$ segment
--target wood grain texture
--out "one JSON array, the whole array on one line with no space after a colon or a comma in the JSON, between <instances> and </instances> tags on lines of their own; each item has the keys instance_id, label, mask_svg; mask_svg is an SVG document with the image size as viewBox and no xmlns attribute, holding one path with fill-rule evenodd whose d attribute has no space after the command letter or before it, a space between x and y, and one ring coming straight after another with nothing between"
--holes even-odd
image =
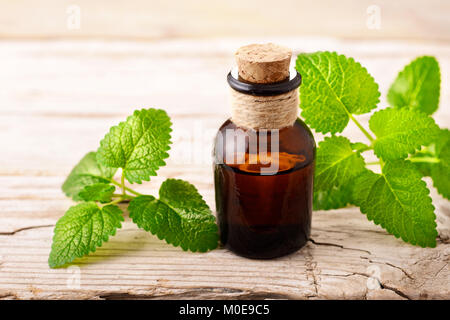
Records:
<instances>
[{"instance_id":1,"label":"wood grain texture","mask_svg":"<svg viewBox=\"0 0 450 320\"><path fill-rule=\"evenodd\" d=\"M45 39L69 38L74 39L114 39L155 40L171 38L226 37L277 37L281 35L296 36L322 36L352 39L406 39L422 41L450 41L450 23L448 17L450 2L441 0L399 0L395 1L385 0L343 0L338 2L331 0L310 1L306 0L281 0L277 1L265 0L186 0L173 2L153 0L117 0L113 1L101 0L42 0L35 2L24 0L0 0L0 38ZM79 26L75 27L71 23L76 12L79 12Z\"/></svg>"},{"instance_id":2,"label":"wood grain texture","mask_svg":"<svg viewBox=\"0 0 450 320\"><path fill-rule=\"evenodd\" d=\"M312 239L300 252L277 260L262 261L240 258L223 249L201 254L188 253L168 245L138 228L127 219L122 230L95 253L74 263L81 269L49 269L47 263L54 225L72 203L59 189L66 175L86 152L96 149L99 141L110 126L122 120L136 108L155 106L166 109L173 119L174 143L168 163L151 182L136 186L139 192L155 194L164 178L175 177L192 181L213 209L214 203L211 164L212 136L229 114L225 76L233 61L232 52L247 40L222 39L207 41L180 40L149 43L86 41L0 42L0 149L2 153L0 160L0 299L64 298L87 299L173 299L186 298L213 299L217 298L234 299L276 298L313 299L335 298L366 299L392 298L399 299L450 298L450 205L432 190L433 202L436 208L439 236L437 248L425 249L403 243L366 219L356 207L326 212L314 212ZM409 43L340 41L327 39L285 38L276 42L292 47L295 52L331 49L351 55L364 65L380 84L383 106L386 91L395 74L412 58L423 53L436 55L441 65L442 77L441 107L435 117L442 128L450 125L448 77L450 73L450 46ZM352 125L345 132L355 141L365 141L363 135ZM80 288L74 287L72 281L80 270ZM368 115L357 117L367 126Z\"/></svg>"}]
</instances>

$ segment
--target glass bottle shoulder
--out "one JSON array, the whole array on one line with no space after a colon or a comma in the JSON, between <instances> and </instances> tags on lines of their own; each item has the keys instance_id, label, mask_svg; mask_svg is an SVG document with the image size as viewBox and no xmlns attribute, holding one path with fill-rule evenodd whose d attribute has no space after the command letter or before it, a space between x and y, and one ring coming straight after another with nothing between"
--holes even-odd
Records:
<instances>
[{"instance_id":1,"label":"glass bottle shoulder","mask_svg":"<svg viewBox=\"0 0 450 320\"><path fill-rule=\"evenodd\" d=\"M255 167L258 171L261 166L260 162L264 162L264 157L269 156L275 157L279 161L280 169L290 169L301 166L302 167L311 164L315 158L315 143L314 138L310 130L301 119L297 119L292 126L276 130L254 130L239 127L229 119L222 124L219 129L216 138L214 151L216 163L223 161L223 163L233 166L236 163L229 163L235 161L246 164L257 156L257 164L249 167Z\"/></svg>"}]
</instances>

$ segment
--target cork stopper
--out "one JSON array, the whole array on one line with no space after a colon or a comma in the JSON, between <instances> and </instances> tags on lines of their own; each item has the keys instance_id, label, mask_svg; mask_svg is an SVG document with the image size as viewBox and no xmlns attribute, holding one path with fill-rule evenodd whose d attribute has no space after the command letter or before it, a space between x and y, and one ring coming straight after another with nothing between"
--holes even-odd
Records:
<instances>
[{"instance_id":1,"label":"cork stopper","mask_svg":"<svg viewBox=\"0 0 450 320\"><path fill-rule=\"evenodd\" d=\"M289 69L292 51L288 48L271 43L265 44L252 44L239 48L235 54L239 75L244 80L253 83L265 84L283 81L289 77Z\"/></svg>"}]
</instances>

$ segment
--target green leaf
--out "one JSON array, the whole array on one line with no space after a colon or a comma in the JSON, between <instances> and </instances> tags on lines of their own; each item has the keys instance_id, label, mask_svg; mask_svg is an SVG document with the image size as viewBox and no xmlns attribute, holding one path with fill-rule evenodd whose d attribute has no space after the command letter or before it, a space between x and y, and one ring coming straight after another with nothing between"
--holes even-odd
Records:
<instances>
[{"instance_id":1,"label":"green leaf","mask_svg":"<svg viewBox=\"0 0 450 320\"><path fill-rule=\"evenodd\" d=\"M392 160L400 158L406 158L408 154L412 154L421 146L430 144L436 138L439 133L439 128L435 123L433 119L425 114L414 110L404 108L400 109L396 108L389 108L379 111L373 114L369 121L369 127L375 134L377 138L374 143L374 153L385 160Z\"/></svg>"},{"instance_id":2,"label":"green leaf","mask_svg":"<svg viewBox=\"0 0 450 320\"><path fill-rule=\"evenodd\" d=\"M438 134L432 145L429 146L429 148L430 152L434 152L436 156L439 156L443 150L447 147L449 142L450 142L450 130L448 129L440 129Z\"/></svg>"},{"instance_id":3,"label":"green leaf","mask_svg":"<svg viewBox=\"0 0 450 320\"><path fill-rule=\"evenodd\" d=\"M417 160L433 157L433 154L429 153L425 153L419 152L408 158L412 162L416 169L420 172L422 176L431 176L431 169L434 164L435 163L423 162L416 162L413 160Z\"/></svg>"},{"instance_id":4,"label":"green leaf","mask_svg":"<svg viewBox=\"0 0 450 320\"><path fill-rule=\"evenodd\" d=\"M315 190L329 190L331 187L344 185L363 170L365 166L364 160L357 152L353 151L350 142L347 138L340 136L333 136L331 137L325 137L324 141L320 142L317 150L315 176L314 186Z\"/></svg>"},{"instance_id":5,"label":"green leaf","mask_svg":"<svg viewBox=\"0 0 450 320\"><path fill-rule=\"evenodd\" d=\"M339 187L332 187L326 190L314 190L313 205L313 210L326 210L337 209L345 207L353 202L352 197L352 181L346 185Z\"/></svg>"},{"instance_id":6,"label":"green leaf","mask_svg":"<svg viewBox=\"0 0 450 320\"><path fill-rule=\"evenodd\" d=\"M352 149L358 152L363 152L372 148L366 144L358 142L355 143L350 143Z\"/></svg>"},{"instance_id":7,"label":"green leaf","mask_svg":"<svg viewBox=\"0 0 450 320\"><path fill-rule=\"evenodd\" d=\"M421 111L427 114L432 114L438 109L440 90L440 70L438 62L434 57L427 56L423 56L416 59L404 68L399 74L389 90L387 97L390 104L396 107L407 107L412 109Z\"/></svg>"},{"instance_id":8,"label":"green leaf","mask_svg":"<svg viewBox=\"0 0 450 320\"><path fill-rule=\"evenodd\" d=\"M442 196L450 200L450 167L448 164L450 160L449 152L446 152L446 158L445 158L447 162L434 165L431 170L431 177L433 180L433 185Z\"/></svg>"},{"instance_id":9,"label":"green leaf","mask_svg":"<svg viewBox=\"0 0 450 320\"><path fill-rule=\"evenodd\" d=\"M318 52L310 54L301 54L297 56L296 68L302 77L302 84L300 88L300 106L302 110L301 114L305 121L318 132L327 133L342 132L347 125L352 114L361 114L369 112L378 104L380 95L377 84L367 70L352 58L348 58L333 52Z\"/></svg>"},{"instance_id":10,"label":"green leaf","mask_svg":"<svg viewBox=\"0 0 450 320\"><path fill-rule=\"evenodd\" d=\"M422 174L422 176L431 176L432 167L437 164L431 161L427 161L427 159L432 159L437 158L441 151L450 139L450 131L447 129L441 129L436 139L422 151L422 150L414 154L408 158Z\"/></svg>"},{"instance_id":11,"label":"green leaf","mask_svg":"<svg viewBox=\"0 0 450 320\"><path fill-rule=\"evenodd\" d=\"M82 200L87 201L98 201L102 203L106 203L111 201L113 194L115 190L115 187L111 185L103 183L99 183L88 186L86 186L81 192L80 190L79 196Z\"/></svg>"},{"instance_id":12,"label":"green leaf","mask_svg":"<svg viewBox=\"0 0 450 320\"><path fill-rule=\"evenodd\" d=\"M131 219L141 228L158 236L159 239L165 239L167 243L171 244L175 246L180 246L184 250L198 251L203 252L214 249L218 246L218 230L215 219L206 203L198 192L194 186L183 180L167 179L162 185L159 192L160 198L159 200L151 196L139 196L133 199L130 203L128 209Z\"/></svg>"},{"instance_id":13,"label":"green leaf","mask_svg":"<svg viewBox=\"0 0 450 320\"><path fill-rule=\"evenodd\" d=\"M88 152L82 159L73 169L65 181L62 187L63 192L69 197L72 197L76 201L83 200L78 195L81 190L86 186L98 183L109 183L109 181L114 175L118 168L111 168L105 167L99 164L96 159L96 152Z\"/></svg>"},{"instance_id":14,"label":"green leaf","mask_svg":"<svg viewBox=\"0 0 450 320\"><path fill-rule=\"evenodd\" d=\"M434 186L441 195L450 200L450 130L441 130L440 139L437 141L435 146L436 154L439 160L439 163L433 164L431 167L431 173L430 175L433 180Z\"/></svg>"},{"instance_id":15,"label":"green leaf","mask_svg":"<svg viewBox=\"0 0 450 320\"><path fill-rule=\"evenodd\" d=\"M396 160L391 162L387 162L382 169L382 174L376 174L369 170L366 170L356 178L353 193L353 199L356 205L360 207L362 213L366 214L368 219L381 226L396 237L400 237L406 242L424 247L435 247L437 234L434 210L425 182L421 180L421 175L409 161L401 160Z\"/></svg>"},{"instance_id":16,"label":"green leaf","mask_svg":"<svg viewBox=\"0 0 450 320\"><path fill-rule=\"evenodd\" d=\"M150 176L155 176L158 169L165 164L164 160L169 156L167 152L170 148L170 140L171 124L170 119L164 110L154 109L143 109L141 110L136 110L132 116L128 117L126 121L116 126L112 127L101 142L97 155L98 162L109 167L119 167L123 169L123 173L126 179L131 183L139 183L150 180Z\"/></svg>"},{"instance_id":17,"label":"green leaf","mask_svg":"<svg viewBox=\"0 0 450 320\"><path fill-rule=\"evenodd\" d=\"M121 221L123 221L122 212L118 206L110 205L101 208L94 202L85 202L71 207L57 223L55 227L52 247L48 262L50 267L58 267L71 262L77 257L81 257L95 251L97 247L100 247L104 242L108 241L109 236L114 235L117 228L121 228Z\"/></svg>"}]
</instances>

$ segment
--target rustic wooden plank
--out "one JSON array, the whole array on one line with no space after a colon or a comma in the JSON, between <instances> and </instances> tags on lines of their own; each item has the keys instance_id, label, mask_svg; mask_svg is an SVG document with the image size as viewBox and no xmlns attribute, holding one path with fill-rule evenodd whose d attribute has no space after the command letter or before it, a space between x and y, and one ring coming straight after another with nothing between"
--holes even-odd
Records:
<instances>
[{"instance_id":1,"label":"rustic wooden plank","mask_svg":"<svg viewBox=\"0 0 450 320\"><path fill-rule=\"evenodd\" d=\"M221 249L204 254L187 253L168 245L136 227L128 220L120 232L95 253L76 262L80 269L80 289L71 285L78 269L49 269L47 265L53 226L72 203L60 190L60 186L73 166L86 152L96 149L99 141L110 126L122 120L138 106L157 106L166 109L173 119L174 143L168 163L151 182L136 186L140 192L155 194L164 179L170 177L186 179L195 184L210 206L214 207L210 151L215 130L228 116L226 74L232 62L232 52L242 41L226 40L169 41L158 43L58 41L38 42L0 41L0 147L2 151L0 164L0 298L87 298L91 299L238 298L402 298L449 298L450 224L449 203L432 190L433 202L436 208L439 238L437 249L424 249L405 244L370 222L354 208L314 213L312 240L304 249L290 256L270 261L246 260ZM350 54L362 62L380 83L381 92L385 93L396 72L414 56L428 52L439 57L443 76L441 107L436 116L440 125L448 128L450 124L448 74L450 74L450 46L442 44L425 45L387 42L357 42L342 40L296 38L279 40L297 50L333 49ZM355 141L365 139L353 125L345 131ZM377 287L371 274L379 271L382 287ZM365 126L369 116L358 117Z\"/></svg>"},{"instance_id":2,"label":"rustic wooden plank","mask_svg":"<svg viewBox=\"0 0 450 320\"><path fill-rule=\"evenodd\" d=\"M0 296L19 298L59 298L63 297L100 299L105 298L256 298L379 298L448 298L450 292L448 284L450 273L448 266L450 255L450 246L439 239L437 248L425 250L405 244L369 222L355 209L344 209L339 211L314 213L312 242L295 254L279 259L266 261L241 258L221 248L205 254L187 253L162 242L127 221L121 231L94 254L76 261L75 268L50 270L46 264L51 243L52 226L38 225L33 228L0 235ZM371 287L369 283L373 271L378 272L382 288ZM81 282L79 288L73 288L70 281L79 270ZM36 224L36 219L22 219L22 223ZM48 223L51 218L39 222Z\"/></svg>"},{"instance_id":3,"label":"rustic wooden plank","mask_svg":"<svg viewBox=\"0 0 450 320\"><path fill-rule=\"evenodd\" d=\"M289 1L235 0L202 0L180 1L175 4L162 1L134 0L98 1L80 0L73 2L54 0L42 0L37 3L21 0L1 1L0 20L0 36L4 38L63 38L79 39L94 38L148 40L184 37L237 37L254 36L306 35L366 39L406 39L448 41L450 25L446 14L450 8L448 2L440 0L429 0L425 2L418 0L400 0L396 1L378 0L342 1L324 0L313 2L306 0ZM75 4L79 9L79 26L68 27L68 21L73 20L76 12L72 9ZM372 21L379 17L379 23L375 29Z\"/></svg>"}]
</instances>

